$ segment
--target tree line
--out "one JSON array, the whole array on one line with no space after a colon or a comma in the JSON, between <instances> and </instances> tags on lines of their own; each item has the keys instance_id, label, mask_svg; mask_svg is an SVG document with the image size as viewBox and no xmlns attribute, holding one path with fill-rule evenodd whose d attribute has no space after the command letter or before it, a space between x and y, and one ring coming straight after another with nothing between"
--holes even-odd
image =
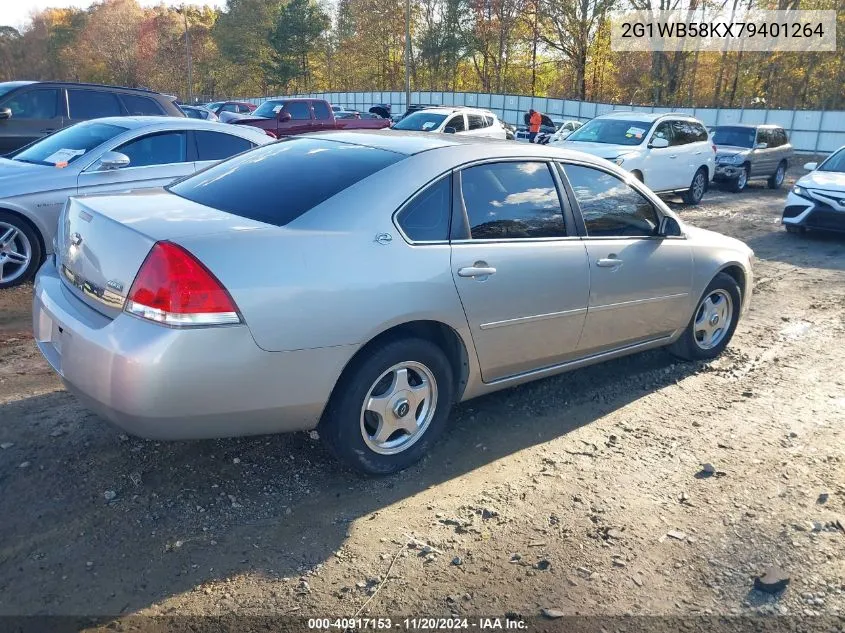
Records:
<instances>
[{"instance_id":1,"label":"tree line","mask_svg":"<svg viewBox=\"0 0 845 633\"><path fill-rule=\"evenodd\" d=\"M841 0L411 0L411 89L525 94L624 103L669 106L756 107L845 109L845 14ZM404 89L405 0L228 0L225 9L159 6L144 9L134 0L102 0L85 9L47 9L36 13L22 30L0 26L0 80L47 79L82 81L145 87L186 98L188 93L205 99L325 91L383 91ZM838 52L618 53L611 50L609 12L619 9L700 9L704 6L777 9L838 9Z\"/></svg>"}]
</instances>

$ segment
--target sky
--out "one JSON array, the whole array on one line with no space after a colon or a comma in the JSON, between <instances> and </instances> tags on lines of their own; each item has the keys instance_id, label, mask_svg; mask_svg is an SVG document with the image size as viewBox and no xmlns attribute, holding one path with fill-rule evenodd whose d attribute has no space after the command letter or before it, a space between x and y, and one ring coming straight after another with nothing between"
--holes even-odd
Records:
<instances>
[{"instance_id":1,"label":"sky","mask_svg":"<svg viewBox=\"0 0 845 633\"><path fill-rule=\"evenodd\" d=\"M50 7L61 8L72 7L85 8L93 4L93 0L1 0L3 7L0 11L0 26L10 26L20 29L28 23L30 14L35 11ZM154 6L162 2L169 5L193 4L198 5L211 5L221 7L225 4L225 0L138 0L142 6Z\"/></svg>"}]
</instances>

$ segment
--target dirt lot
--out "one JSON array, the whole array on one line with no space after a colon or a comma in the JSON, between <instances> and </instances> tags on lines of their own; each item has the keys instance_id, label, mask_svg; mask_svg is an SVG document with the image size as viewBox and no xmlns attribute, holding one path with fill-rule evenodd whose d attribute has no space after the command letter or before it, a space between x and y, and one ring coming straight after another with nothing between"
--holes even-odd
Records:
<instances>
[{"instance_id":1,"label":"dirt lot","mask_svg":"<svg viewBox=\"0 0 845 633\"><path fill-rule=\"evenodd\" d=\"M519 613L530 617L549 607L571 614L845 614L845 347L845 238L787 235L778 225L784 194L756 184L740 196L713 189L699 208L679 208L688 222L741 238L754 248L758 257L753 304L724 357L709 364L682 364L662 352L647 353L532 384L461 405L453 414L453 428L426 461L394 478L365 479L341 470L309 434L205 442L161 443L126 437L80 407L43 362L29 336L30 287L0 293L0 614L162 614L291 613L305 615L402 614L426 615ZM752 590L754 578L775 563L792 579L778 599ZM716 475L701 476L703 463L713 464Z\"/></svg>"}]
</instances>

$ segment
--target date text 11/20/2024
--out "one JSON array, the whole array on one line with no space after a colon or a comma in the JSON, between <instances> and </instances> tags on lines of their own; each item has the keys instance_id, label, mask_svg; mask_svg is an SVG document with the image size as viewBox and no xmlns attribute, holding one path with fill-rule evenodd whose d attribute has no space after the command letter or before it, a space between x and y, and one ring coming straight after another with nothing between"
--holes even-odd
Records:
<instances>
[{"instance_id":1,"label":"date text 11/20/2024","mask_svg":"<svg viewBox=\"0 0 845 633\"><path fill-rule=\"evenodd\" d=\"M448 618L438 617L406 617L402 618L352 617L350 618L309 618L307 622L308 629L317 631L322 630L378 630L387 631L392 629L409 630L437 630L441 631L456 630L527 630L527 623L521 618L499 617L482 617L474 618L452 617Z\"/></svg>"}]
</instances>

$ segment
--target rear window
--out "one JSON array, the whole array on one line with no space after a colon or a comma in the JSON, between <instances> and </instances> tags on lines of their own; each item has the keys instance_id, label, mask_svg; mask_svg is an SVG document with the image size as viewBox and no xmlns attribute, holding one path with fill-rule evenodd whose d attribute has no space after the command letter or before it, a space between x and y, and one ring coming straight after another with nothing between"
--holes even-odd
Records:
<instances>
[{"instance_id":1,"label":"rear window","mask_svg":"<svg viewBox=\"0 0 845 633\"><path fill-rule=\"evenodd\" d=\"M380 170L403 159L404 155L379 149L314 138L293 138L264 146L213 166L171 186L169 190L180 197L242 217L279 226L284 226L331 197Z\"/></svg>"}]
</instances>

